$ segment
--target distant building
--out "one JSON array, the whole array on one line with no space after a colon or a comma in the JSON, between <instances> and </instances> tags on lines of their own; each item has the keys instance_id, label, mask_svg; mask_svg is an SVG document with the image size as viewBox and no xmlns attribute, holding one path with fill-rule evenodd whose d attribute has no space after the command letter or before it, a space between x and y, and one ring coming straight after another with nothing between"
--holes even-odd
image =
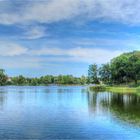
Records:
<instances>
[{"instance_id":1,"label":"distant building","mask_svg":"<svg viewBox=\"0 0 140 140\"><path fill-rule=\"evenodd\" d=\"M11 77L8 77L7 81L10 82L12 81Z\"/></svg>"}]
</instances>

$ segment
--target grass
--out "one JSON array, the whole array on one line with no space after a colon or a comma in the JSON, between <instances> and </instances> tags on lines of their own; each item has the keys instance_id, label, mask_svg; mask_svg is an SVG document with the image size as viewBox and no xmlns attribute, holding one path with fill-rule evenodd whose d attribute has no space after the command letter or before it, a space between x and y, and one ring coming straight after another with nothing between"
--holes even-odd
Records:
<instances>
[{"instance_id":1,"label":"grass","mask_svg":"<svg viewBox=\"0 0 140 140\"><path fill-rule=\"evenodd\" d=\"M106 91L109 91L115 93L137 93L138 91L138 89L133 87L106 87Z\"/></svg>"},{"instance_id":2,"label":"grass","mask_svg":"<svg viewBox=\"0 0 140 140\"><path fill-rule=\"evenodd\" d=\"M89 87L90 90L93 91L105 91L106 90L106 86L102 85L97 85Z\"/></svg>"},{"instance_id":3,"label":"grass","mask_svg":"<svg viewBox=\"0 0 140 140\"><path fill-rule=\"evenodd\" d=\"M101 85L97 85L95 86L89 87L89 90L99 92L104 91L108 91L114 93L125 93L123 94L130 93L138 93L140 91L140 87L134 87L120 86L111 86Z\"/></svg>"}]
</instances>

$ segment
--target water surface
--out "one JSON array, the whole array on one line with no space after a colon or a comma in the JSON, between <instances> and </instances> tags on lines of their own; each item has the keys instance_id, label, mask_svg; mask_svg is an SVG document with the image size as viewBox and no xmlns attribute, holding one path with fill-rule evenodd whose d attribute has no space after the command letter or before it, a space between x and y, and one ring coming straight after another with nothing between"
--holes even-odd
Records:
<instances>
[{"instance_id":1,"label":"water surface","mask_svg":"<svg viewBox=\"0 0 140 140\"><path fill-rule=\"evenodd\" d=\"M46 87L0 87L0 139L60 139L75 139L110 140L119 140L123 139L127 140L135 140L140 139L140 96L132 94L123 95L121 94L115 94L106 92L100 93L89 93L86 91L86 87L76 86L50 86Z\"/></svg>"}]
</instances>

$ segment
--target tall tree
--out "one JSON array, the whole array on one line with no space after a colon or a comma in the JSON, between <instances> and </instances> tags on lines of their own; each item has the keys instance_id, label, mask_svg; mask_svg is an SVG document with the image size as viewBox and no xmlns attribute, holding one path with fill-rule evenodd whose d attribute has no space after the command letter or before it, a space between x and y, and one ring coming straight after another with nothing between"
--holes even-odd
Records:
<instances>
[{"instance_id":1,"label":"tall tree","mask_svg":"<svg viewBox=\"0 0 140 140\"><path fill-rule=\"evenodd\" d=\"M89 66L88 75L88 79L89 83L95 84L99 84L98 73L98 68L96 64L91 65Z\"/></svg>"},{"instance_id":2,"label":"tall tree","mask_svg":"<svg viewBox=\"0 0 140 140\"><path fill-rule=\"evenodd\" d=\"M7 80L8 78L5 74L4 72L6 72L2 69L0 69L0 86L6 85Z\"/></svg>"},{"instance_id":3,"label":"tall tree","mask_svg":"<svg viewBox=\"0 0 140 140\"><path fill-rule=\"evenodd\" d=\"M117 83L123 83L127 81L127 72L128 60L128 56L126 55L122 55L118 57L113 59L111 62L110 66L111 70L112 82Z\"/></svg>"},{"instance_id":4,"label":"tall tree","mask_svg":"<svg viewBox=\"0 0 140 140\"><path fill-rule=\"evenodd\" d=\"M129 58L128 62L128 66L127 71L128 69L127 74L130 79L135 81L135 84L137 84L137 82L140 77L140 59L137 57L139 56L133 55Z\"/></svg>"},{"instance_id":5,"label":"tall tree","mask_svg":"<svg viewBox=\"0 0 140 140\"><path fill-rule=\"evenodd\" d=\"M101 81L102 81L106 84L109 84L111 81L111 73L110 64L104 64L100 67L99 72L99 73Z\"/></svg>"},{"instance_id":6,"label":"tall tree","mask_svg":"<svg viewBox=\"0 0 140 140\"><path fill-rule=\"evenodd\" d=\"M137 85L137 82L140 78L140 52L134 51L136 52L126 53L125 53L117 57L112 60L111 60L110 64L106 64L101 66L99 72L100 77L102 81L106 82L110 80L111 82L115 84L126 83L126 84L130 82L135 82L135 85Z\"/></svg>"}]
</instances>

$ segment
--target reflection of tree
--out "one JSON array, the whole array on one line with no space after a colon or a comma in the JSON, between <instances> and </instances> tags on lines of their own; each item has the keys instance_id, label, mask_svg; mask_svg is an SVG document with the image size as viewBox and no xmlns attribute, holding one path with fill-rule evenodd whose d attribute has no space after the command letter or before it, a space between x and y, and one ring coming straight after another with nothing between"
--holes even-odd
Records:
<instances>
[{"instance_id":1,"label":"reflection of tree","mask_svg":"<svg viewBox=\"0 0 140 140\"><path fill-rule=\"evenodd\" d=\"M6 92L0 91L0 110L2 110L5 103L7 99L7 98L6 94L5 96Z\"/></svg>"},{"instance_id":2,"label":"reflection of tree","mask_svg":"<svg viewBox=\"0 0 140 140\"><path fill-rule=\"evenodd\" d=\"M127 121L133 123L138 123L140 126L140 109L139 111L140 107L140 97L136 95L124 95L116 94L118 95L112 94L110 101L110 105L109 107L111 111L121 119L125 121Z\"/></svg>"},{"instance_id":3,"label":"reflection of tree","mask_svg":"<svg viewBox=\"0 0 140 140\"><path fill-rule=\"evenodd\" d=\"M94 107L96 107L97 99L97 93L91 94L90 92L88 95L88 99L90 100L90 104Z\"/></svg>"},{"instance_id":4,"label":"reflection of tree","mask_svg":"<svg viewBox=\"0 0 140 140\"><path fill-rule=\"evenodd\" d=\"M71 89L67 89L59 88L58 90L57 88L57 93L73 93L73 90Z\"/></svg>"},{"instance_id":5,"label":"reflection of tree","mask_svg":"<svg viewBox=\"0 0 140 140\"><path fill-rule=\"evenodd\" d=\"M93 93L88 93L87 95L89 107L90 111L94 111L95 112L97 108L97 94L99 94L95 92Z\"/></svg>"},{"instance_id":6,"label":"reflection of tree","mask_svg":"<svg viewBox=\"0 0 140 140\"><path fill-rule=\"evenodd\" d=\"M46 93L51 93L51 90L46 88L45 88L43 92Z\"/></svg>"},{"instance_id":7,"label":"reflection of tree","mask_svg":"<svg viewBox=\"0 0 140 140\"><path fill-rule=\"evenodd\" d=\"M126 121L130 123L134 123L140 125L140 96L130 94L124 95L120 94L104 93L93 93L93 94L88 94L88 100L90 108L92 108L92 110L97 110L99 107L105 109L103 110L107 109L115 116L120 119L124 121ZM92 99L91 96L91 95L92 95ZM98 107L97 105L98 103Z\"/></svg>"}]
</instances>

